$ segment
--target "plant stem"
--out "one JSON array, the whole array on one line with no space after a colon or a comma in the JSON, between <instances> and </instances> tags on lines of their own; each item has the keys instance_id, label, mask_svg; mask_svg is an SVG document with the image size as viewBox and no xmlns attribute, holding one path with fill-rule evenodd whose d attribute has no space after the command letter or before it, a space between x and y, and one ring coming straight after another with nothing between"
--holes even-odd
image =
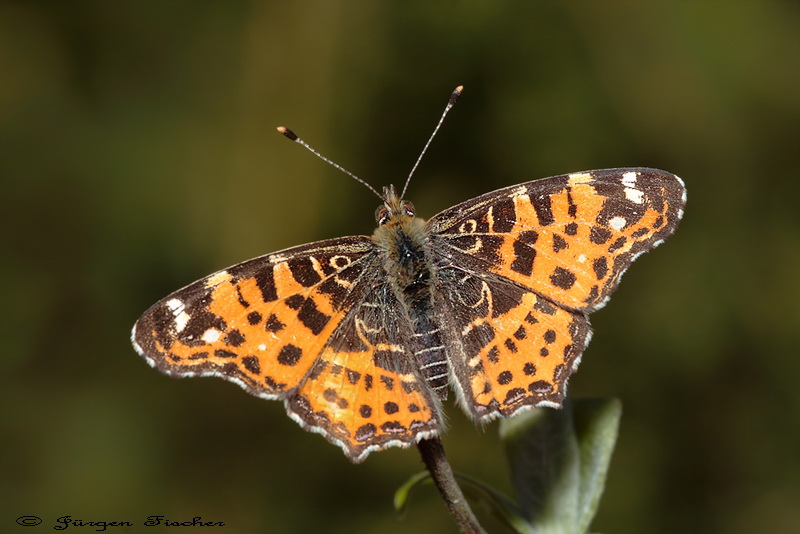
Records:
<instances>
[{"instance_id":1,"label":"plant stem","mask_svg":"<svg viewBox=\"0 0 800 534\"><path fill-rule=\"evenodd\" d=\"M471 509L455 479L452 469L446 457L442 443L439 436L421 440L417 445L426 467L455 520L462 534L486 534Z\"/></svg>"}]
</instances>

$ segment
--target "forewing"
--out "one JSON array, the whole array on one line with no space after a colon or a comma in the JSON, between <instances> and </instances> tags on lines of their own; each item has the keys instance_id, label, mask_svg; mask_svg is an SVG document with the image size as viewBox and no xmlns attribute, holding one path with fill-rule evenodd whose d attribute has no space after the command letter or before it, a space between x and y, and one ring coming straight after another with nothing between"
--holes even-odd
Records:
<instances>
[{"instance_id":1,"label":"forewing","mask_svg":"<svg viewBox=\"0 0 800 534\"><path fill-rule=\"evenodd\" d=\"M135 324L132 335L134 348L154 367L172 376L218 376L238 384L251 394L270 399L284 398L301 383L319 357L330 337L344 318L347 310L362 299L370 284L363 282L365 264L371 256L372 244L368 237L346 237L292 248L250 260L211 275L175 292L153 305Z\"/></svg>"},{"instance_id":2,"label":"forewing","mask_svg":"<svg viewBox=\"0 0 800 534\"><path fill-rule=\"evenodd\" d=\"M542 179L495 191L465 202L438 214L427 223L435 238L435 248L452 261L479 270L486 270L513 281L569 309L590 312L602 306L616 287L621 276L635 258L661 243L675 231L682 215L686 197L684 184L677 176L661 170L641 168L590 171Z\"/></svg>"}]
</instances>

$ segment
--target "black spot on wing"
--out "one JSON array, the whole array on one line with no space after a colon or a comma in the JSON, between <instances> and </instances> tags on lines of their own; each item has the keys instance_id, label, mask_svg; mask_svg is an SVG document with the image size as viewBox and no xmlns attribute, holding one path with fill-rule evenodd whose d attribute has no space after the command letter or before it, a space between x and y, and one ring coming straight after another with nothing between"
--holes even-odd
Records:
<instances>
[{"instance_id":1,"label":"black spot on wing","mask_svg":"<svg viewBox=\"0 0 800 534\"><path fill-rule=\"evenodd\" d=\"M557 253L558 252L568 247L566 240L561 236L557 234L553 234L553 251Z\"/></svg>"},{"instance_id":2,"label":"black spot on wing","mask_svg":"<svg viewBox=\"0 0 800 534\"><path fill-rule=\"evenodd\" d=\"M245 336L236 328L224 336L223 342L230 346L237 347L243 344L246 340Z\"/></svg>"},{"instance_id":3,"label":"black spot on wing","mask_svg":"<svg viewBox=\"0 0 800 534\"><path fill-rule=\"evenodd\" d=\"M514 227L516 223L516 211L513 200L511 197L506 197L501 199L492 206L492 215L493 222L491 230L497 233L506 233L511 231Z\"/></svg>"},{"instance_id":4,"label":"black spot on wing","mask_svg":"<svg viewBox=\"0 0 800 534\"><path fill-rule=\"evenodd\" d=\"M593 261L593 269L598 280L605 278L608 273L608 264L605 256L601 256Z\"/></svg>"},{"instance_id":5,"label":"black spot on wing","mask_svg":"<svg viewBox=\"0 0 800 534\"><path fill-rule=\"evenodd\" d=\"M540 225L545 226L552 224L555 220L552 210L550 195L539 195L530 197Z\"/></svg>"},{"instance_id":6,"label":"black spot on wing","mask_svg":"<svg viewBox=\"0 0 800 534\"><path fill-rule=\"evenodd\" d=\"M513 335L516 339L521 340L525 339L527 337L527 333L524 326L520 325Z\"/></svg>"},{"instance_id":7,"label":"black spot on wing","mask_svg":"<svg viewBox=\"0 0 800 534\"><path fill-rule=\"evenodd\" d=\"M301 323L305 326L315 335L320 334L332 317L319 311L313 298L307 298L297 295L292 295L285 300L286 305L291 308L298 311L297 316Z\"/></svg>"},{"instance_id":8,"label":"black spot on wing","mask_svg":"<svg viewBox=\"0 0 800 534\"><path fill-rule=\"evenodd\" d=\"M275 314L270 314L265 324L265 330L271 332L276 333L284 329L286 325L279 320Z\"/></svg>"},{"instance_id":9,"label":"black spot on wing","mask_svg":"<svg viewBox=\"0 0 800 534\"><path fill-rule=\"evenodd\" d=\"M510 266L512 270L524 276L531 276L533 269L533 265L536 255L536 251L534 245L538 239L538 233L534 231L525 231L520 233L513 243L513 249L515 257Z\"/></svg>"},{"instance_id":10,"label":"black spot on wing","mask_svg":"<svg viewBox=\"0 0 800 534\"><path fill-rule=\"evenodd\" d=\"M277 357L278 362L282 365L289 366L293 366L297 364L302 355L302 349L292 344L286 344L281 349Z\"/></svg>"},{"instance_id":11,"label":"black spot on wing","mask_svg":"<svg viewBox=\"0 0 800 534\"><path fill-rule=\"evenodd\" d=\"M395 382L393 378L386 375L382 375L381 374L380 379L381 382L388 391L392 391L394 390Z\"/></svg>"},{"instance_id":12,"label":"black spot on wing","mask_svg":"<svg viewBox=\"0 0 800 534\"><path fill-rule=\"evenodd\" d=\"M550 329L543 334L543 338L546 343L551 344L556 341L556 333L554 330Z\"/></svg>"},{"instance_id":13,"label":"black spot on wing","mask_svg":"<svg viewBox=\"0 0 800 534\"><path fill-rule=\"evenodd\" d=\"M261 292L264 302L271 302L277 300L278 297L274 279L274 275L273 266L270 265L258 271L254 277L257 285Z\"/></svg>"},{"instance_id":14,"label":"black spot on wing","mask_svg":"<svg viewBox=\"0 0 800 534\"><path fill-rule=\"evenodd\" d=\"M315 335L320 334L330 320L330 316L319 311L315 302L311 299L307 299L307 300L299 312L298 317L303 324Z\"/></svg>"},{"instance_id":15,"label":"black spot on wing","mask_svg":"<svg viewBox=\"0 0 800 534\"><path fill-rule=\"evenodd\" d=\"M513 374L509 371L506 370L501 372L497 377L497 382L501 385L507 385L513 381Z\"/></svg>"},{"instance_id":16,"label":"black spot on wing","mask_svg":"<svg viewBox=\"0 0 800 534\"><path fill-rule=\"evenodd\" d=\"M241 292L241 288L237 284L236 289L238 300L242 307L246 309L250 307L250 303L245 299ZM230 283L234 283L232 279Z\"/></svg>"},{"instance_id":17,"label":"black spot on wing","mask_svg":"<svg viewBox=\"0 0 800 534\"><path fill-rule=\"evenodd\" d=\"M575 283L577 279L574 273L561 267L556 267L550 277L551 283L555 286L568 291Z\"/></svg>"},{"instance_id":18,"label":"black spot on wing","mask_svg":"<svg viewBox=\"0 0 800 534\"><path fill-rule=\"evenodd\" d=\"M606 228L597 226L593 226L590 231L589 237L591 242L597 244L604 244L610 239L611 235L611 231Z\"/></svg>"},{"instance_id":19,"label":"black spot on wing","mask_svg":"<svg viewBox=\"0 0 800 534\"><path fill-rule=\"evenodd\" d=\"M302 306L306 299L305 297L298 295L292 295L285 299L285 302L288 307L294 310L299 310Z\"/></svg>"},{"instance_id":20,"label":"black spot on wing","mask_svg":"<svg viewBox=\"0 0 800 534\"><path fill-rule=\"evenodd\" d=\"M242 363L246 370L256 375L260 374L260 366L259 361L257 357L252 355L249 355L242 358Z\"/></svg>"},{"instance_id":21,"label":"black spot on wing","mask_svg":"<svg viewBox=\"0 0 800 534\"><path fill-rule=\"evenodd\" d=\"M547 301L538 297L537 300L533 307L536 310L547 315L556 315L557 309L554 305Z\"/></svg>"},{"instance_id":22,"label":"black spot on wing","mask_svg":"<svg viewBox=\"0 0 800 534\"><path fill-rule=\"evenodd\" d=\"M310 257L301 257L295 259L289 260L288 265L290 272L297 282L305 287L309 287L313 286L321 281L321 277L315 269L312 261Z\"/></svg>"},{"instance_id":23,"label":"black spot on wing","mask_svg":"<svg viewBox=\"0 0 800 534\"><path fill-rule=\"evenodd\" d=\"M568 215L573 218L575 218L577 214L577 206L575 203L571 193L571 187L567 187L566 190L567 194L568 208Z\"/></svg>"},{"instance_id":24,"label":"black spot on wing","mask_svg":"<svg viewBox=\"0 0 800 534\"><path fill-rule=\"evenodd\" d=\"M516 353L518 352L518 348L514 342L510 338L505 340L504 344L507 349L508 349L510 353Z\"/></svg>"}]
</instances>

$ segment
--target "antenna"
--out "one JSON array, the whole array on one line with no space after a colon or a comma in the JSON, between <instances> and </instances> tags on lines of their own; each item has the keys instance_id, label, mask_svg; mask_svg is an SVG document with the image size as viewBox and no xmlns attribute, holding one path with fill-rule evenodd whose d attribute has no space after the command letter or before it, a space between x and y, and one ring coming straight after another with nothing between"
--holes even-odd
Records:
<instances>
[{"instance_id":1,"label":"antenna","mask_svg":"<svg viewBox=\"0 0 800 534\"><path fill-rule=\"evenodd\" d=\"M322 155L303 140L296 135L293 131L283 126L277 127L277 131L292 141L297 142L319 158L357 181L365 186L383 201L385 200L370 184L355 175L343 167Z\"/></svg>"},{"instance_id":2,"label":"antenna","mask_svg":"<svg viewBox=\"0 0 800 534\"><path fill-rule=\"evenodd\" d=\"M338 164L327 158L321 154L299 137L290 129L283 126L278 126L277 131L292 141L297 142L319 158L352 178L366 187L385 203L386 199L381 195L369 184ZM413 175L427 150L442 124L447 114L457 101L463 90L463 86L458 86L452 93L448 102L433 132L424 146L420 154L406 180L400 198L402 199Z\"/></svg>"},{"instance_id":3,"label":"antenna","mask_svg":"<svg viewBox=\"0 0 800 534\"><path fill-rule=\"evenodd\" d=\"M434 130L422 150L417 160L411 170L408 176L400 196L400 198L404 198L406 190L414 173L432 141L442 124L446 115L455 104L463 91L463 85L460 85L453 91L447 104Z\"/></svg>"}]
</instances>

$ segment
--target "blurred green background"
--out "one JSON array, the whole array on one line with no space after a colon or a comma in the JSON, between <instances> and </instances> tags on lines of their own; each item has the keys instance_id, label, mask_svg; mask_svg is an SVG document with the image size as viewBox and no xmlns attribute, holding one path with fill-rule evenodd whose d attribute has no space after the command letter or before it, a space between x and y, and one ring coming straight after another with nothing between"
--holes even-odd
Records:
<instances>
[{"instance_id":1,"label":"blurred green background","mask_svg":"<svg viewBox=\"0 0 800 534\"><path fill-rule=\"evenodd\" d=\"M402 183L455 85L466 89L425 158L407 195L424 217L485 191L554 174L617 166L654 166L684 177L690 194L686 217L672 241L638 261L609 305L592 317L596 335L569 387L574 397L617 396L624 404L621 434L594 532L789 533L800 524L800 310L800 11L798 2L370 2L4 2L0 3L0 289L3 299L0 343L2 532L45 532L64 514L87 521L140 521L156 513L181 522L197 516L229 525L217 532L359 533L456 532L433 488L414 495L408 515L399 521L390 507L393 490L422 466L415 450L392 449L352 466L337 447L298 428L278 402L264 402L219 379L171 380L148 367L127 341L132 324L146 308L167 293L220 268L281 248L339 235L372 233L376 200L366 189L275 133L275 125L286 124L325 154L376 186ZM451 404L445 442L455 469L511 491L496 424L477 429ZM45 519L39 528L16 527L13 519L27 513ZM490 533L504 530L484 517ZM164 529L137 527L132 532L158 532Z\"/></svg>"}]
</instances>

